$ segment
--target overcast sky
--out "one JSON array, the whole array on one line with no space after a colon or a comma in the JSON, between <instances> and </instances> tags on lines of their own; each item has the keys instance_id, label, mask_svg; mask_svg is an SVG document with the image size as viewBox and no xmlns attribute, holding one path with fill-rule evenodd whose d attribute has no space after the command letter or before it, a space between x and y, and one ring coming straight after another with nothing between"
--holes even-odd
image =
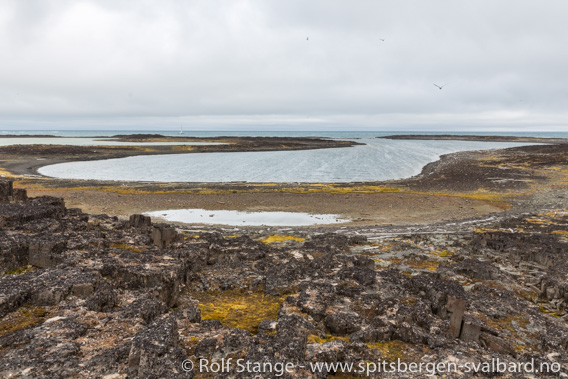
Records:
<instances>
[{"instance_id":1,"label":"overcast sky","mask_svg":"<svg viewBox=\"0 0 568 379\"><path fill-rule=\"evenodd\" d=\"M568 131L568 0L359 0L355 1L315 0L136 0L1 0L0 5L0 129L84 129L113 128L216 129L292 129L460 130ZM432 84L447 85L440 91Z\"/></svg>"}]
</instances>

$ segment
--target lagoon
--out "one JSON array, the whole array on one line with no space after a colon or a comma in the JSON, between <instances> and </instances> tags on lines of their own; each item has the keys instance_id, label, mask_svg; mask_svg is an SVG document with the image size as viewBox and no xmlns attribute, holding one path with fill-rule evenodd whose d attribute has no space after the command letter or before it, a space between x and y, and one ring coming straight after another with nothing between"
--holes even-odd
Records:
<instances>
[{"instance_id":1,"label":"lagoon","mask_svg":"<svg viewBox=\"0 0 568 379\"><path fill-rule=\"evenodd\" d=\"M373 138L356 139L366 145L344 148L292 151L248 152L205 153L141 156L94 161L61 163L40 168L39 173L46 176L64 179L85 179L123 181L166 182L228 182L235 181L280 183L285 182L332 183L347 182L380 181L410 177L419 174L425 165L439 159L441 155L463 151L495 149L528 145L520 143L420 140L393 140Z\"/></svg>"}]
</instances>

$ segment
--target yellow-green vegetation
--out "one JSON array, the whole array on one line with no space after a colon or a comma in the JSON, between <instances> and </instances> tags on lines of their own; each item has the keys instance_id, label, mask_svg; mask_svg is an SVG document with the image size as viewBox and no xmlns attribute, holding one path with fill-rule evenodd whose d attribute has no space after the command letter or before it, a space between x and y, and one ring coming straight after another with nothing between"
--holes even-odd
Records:
<instances>
[{"instance_id":1,"label":"yellow-green vegetation","mask_svg":"<svg viewBox=\"0 0 568 379\"><path fill-rule=\"evenodd\" d=\"M556 225L557 223L552 218L548 217L543 217L542 213L537 215L538 216L529 217L524 220L532 224L539 225L547 226L548 225Z\"/></svg>"},{"instance_id":2,"label":"yellow-green vegetation","mask_svg":"<svg viewBox=\"0 0 568 379\"><path fill-rule=\"evenodd\" d=\"M0 168L0 177L9 178L18 178L22 177L20 175L16 175L9 171L4 168Z\"/></svg>"},{"instance_id":3,"label":"yellow-green vegetation","mask_svg":"<svg viewBox=\"0 0 568 379\"><path fill-rule=\"evenodd\" d=\"M477 228L476 230L475 228L475 233L483 234L486 233L500 232L507 233L511 233L513 232L509 229L490 228Z\"/></svg>"},{"instance_id":4,"label":"yellow-green vegetation","mask_svg":"<svg viewBox=\"0 0 568 379\"><path fill-rule=\"evenodd\" d=\"M564 209L558 209L554 211L539 213L535 216L529 217L524 220L529 223L541 227L562 226L566 225L564 220L568 214L568 211ZM557 234L564 237L568 236L568 232L562 229L560 230L552 231L553 234Z\"/></svg>"},{"instance_id":5,"label":"yellow-green vegetation","mask_svg":"<svg viewBox=\"0 0 568 379\"><path fill-rule=\"evenodd\" d=\"M403 297L401 298L400 299L401 303L405 304L410 306L415 304L418 299L419 298L413 297Z\"/></svg>"},{"instance_id":6,"label":"yellow-green vegetation","mask_svg":"<svg viewBox=\"0 0 568 379\"><path fill-rule=\"evenodd\" d=\"M534 291L528 291L524 289L516 288L515 290L514 288L514 293L521 298L528 301L535 303L538 296L538 292L533 290Z\"/></svg>"},{"instance_id":7,"label":"yellow-green vegetation","mask_svg":"<svg viewBox=\"0 0 568 379\"><path fill-rule=\"evenodd\" d=\"M271 183L267 182L265 183L255 183L251 184L251 186L256 187L263 187L272 186L276 186L279 184L275 183Z\"/></svg>"},{"instance_id":8,"label":"yellow-green vegetation","mask_svg":"<svg viewBox=\"0 0 568 379\"><path fill-rule=\"evenodd\" d=\"M186 340L186 341L191 344L195 344L195 345L199 343L202 339L202 338L195 337L191 337Z\"/></svg>"},{"instance_id":9,"label":"yellow-green vegetation","mask_svg":"<svg viewBox=\"0 0 568 379\"><path fill-rule=\"evenodd\" d=\"M439 257L444 258L451 256L455 254L455 252L453 252L449 251L445 249L443 250L434 250L430 252L430 253Z\"/></svg>"},{"instance_id":10,"label":"yellow-green vegetation","mask_svg":"<svg viewBox=\"0 0 568 379\"><path fill-rule=\"evenodd\" d=\"M402 188L379 186L360 186L354 187L329 184L307 184L299 186L293 186L287 187L272 183L262 183L258 184L252 184L245 188L203 188L201 187L189 189L142 189L107 186L99 188L103 190L116 192L122 194L171 194L175 193L182 194L215 195L221 195L241 193L293 193L297 194L318 193L340 194L361 193L383 193L402 192Z\"/></svg>"},{"instance_id":11,"label":"yellow-green vegetation","mask_svg":"<svg viewBox=\"0 0 568 379\"><path fill-rule=\"evenodd\" d=\"M554 312L548 309L543 305L540 305L539 308L539 310L541 313L548 314L554 317L559 318L562 316L557 312Z\"/></svg>"},{"instance_id":12,"label":"yellow-green vegetation","mask_svg":"<svg viewBox=\"0 0 568 379\"><path fill-rule=\"evenodd\" d=\"M456 197L466 198L503 203L503 207L509 206L503 202L509 197L523 195L526 193L494 193L481 190L469 193L455 193L433 192L414 191L403 187L392 187L372 185L353 186L346 186L331 184L309 184L287 187L272 183L260 183L258 184L251 184L246 188L201 188L203 187L188 189L144 189L128 188L107 186L99 189L116 192L122 194L170 194L175 193L184 194L213 195L221 195L241 193L291 193L298 194L323 193L340 195L347 194L361 194L394 193L433 196Z\"/></svg>"},{"instance_id":13,"label":"yellow-green vegetation","mask_svg":"<svg viewBox=\"0 0 568 379\"><path fill-rule=\"evenodd\" d=\"M401 192L402 188L371 185L366 185L353 187L349 186L343 186L332 184L313 184L306 187L295 187L283 188L283 192L298 193L322 193L339 194L362 193L394 193Z\"/></svg>"},{"instance_id":14,"label":"yellow-green vegetation","mask_svg":"<svg viewBox=\"0 0 568 379\"><path fill-rule=\"evenodd\" d=\"M498 319L486 317L486 321L487 325L493 328L501 330L507 330L512 333L516 332L513 326L513 321L517 323L520 327L525 328L529 325L530 321L526 316L520 315L508 315L507 317Z\"/></svg>"},{"instance_id":15,"label":"yellow-green vegetation","mask_svg":"<svg viewBox=\"0 0 568 379\"><path fill-rule=\"evenodd\" d=\"M312 334L308 336L307 341L309 343L316 343L320 344L329 342L338 341L343 341L349 343L350 343L350 341L348 336L339 336L327 335L323 338L317 335Z\"/></svg>"},{"instance_id":16,"label":"yellow-green vegetation","mask_svg":"<svg viewBox=\"0 0 568 379\"><path fill-rule=\"evenodd\" d=\"M20 330L32 327L42 322L47 314L47 310L42 307L23 307L5 316L0 322L0 336L1 336Z\"/></svg>"},{"instance_id":17,"label":"yellow-green vegetation","mask_svg":"<svg viewBox=\"0 0 568 379\"><path fill-rule=\"evenodd\" d=\"M425 269L431 271L436 271L440 263L438 262L425 259L423 260L413 259L409 259L404 261L404 263L413 268L420 269Z\"/></svg>"},{"instance_id":18,"label":"yellow-green vegetation","mask_svg":"<svg viewBox=\"0 0 568 379\"><path fill-rule=\"evenodd\" d=\"M125 250L127 250L136 253L141 253L145 248L146 247L141 248L129 245L122 243L113 243L109 245L111 246L109 247L114 248Z\"/></svg>"},{"instance_id":19,"label":"yellow-green vegetation","mask_svg":"<svg viewBox=\"0 0 568 379\"><path fill-rule=\"evenodd\" d=\"M181 151L190 151L195 149L191 146L185 145L181 145L179 146L174 146L173 145L172 150Z\"/></svg>"},{"instance_id":20,"label":"yellow-green vegetation","mask_svg":"<svg viewBox=\"0 0 568 379\"><path fill-rule=\"evenodd\" d=\"M514 347L517 351L526 352L539 348L532 341L532 345L529 340L536 340L537 332L529 332L528 327L530 324L530 319L525 315L509 315L504 318L491 318L484 314L477 316L490 327L502 331L504 330L511 334L512 339L515 343ZM524 329L525 333L521 334L520 329Z\"/></svg>"},{"instance_id":21,"label":"yellow-green vegetation","mask_svg":"<svg viewBox=\"0 0 568 379\"><path fill-rule=\"evenodd\" d=\"M411 349L411 344L398 340L392 340L392 341L372 343L366 343L367 347L374 350L378 350L380 353L383 361L390 362L396 362L399 358L401 361L405 361L409 360L409 353Z\"/></svg>"},{"instance_id":22,"label":"yellow-green vegetation","mask_svg":"<svg viewBox=\"0 0 568 379\"><path fill-rule=\"evenodd\" d=\"M291 241L291 240L299 242L304 242L305 238L288 235L271 235L259 240L267 244L272 244L270 243L280 242Z\"/></svg>"},{"instance_id":23,"label":"yellow-green vegetation","mask_svg":"<svg viewBox=\"0 0 568 379\"><path fill-rule=\"evenodd\" d=\"M527 163L514 162L504 162L501 157L489 156L478 159L478 166L481 167L501 168L521 170L529 170L531 166Z\"/></svg>"},{"instance_id":24,"label":"yellow-green vegetation","mask_svg":"<svg viewBox=\"0 0 568 379\"><path fill-rule=\"evenodd\" d=\"M5 271L4 273L10 275L18 275L23 274L30 271L34 270L34 267L31 265L25 265L27 266L22 266L14 269Z\"/></svg>"},{"instance_id":25,"label":"yellow-green vegetation","mask_svg":"<svg viewBox=\"0 0 568 379\"><path fill-rule=\"evenodd\" d=\"M257 332L259 323L265 320L276 320L278 312L286 296L276 297L257 292L249 293L238 290L228 290L226 291L207 293L196 293L191 296L199 301L199 307L201 311L201 318L204 320L219 320L224 326L239 328L247 330L253 333Z\"/></svg>"},{"instance_id":26,"label":"yellow-green vegetation","mask_svg":"<svg viewBox=\"0 0 568 379\"><path fill-rule=\"evenodd\" d=\"M101 190L105 187L92 186L76 187L59 187L56 185L50 185L50 179L48 178L44 180L40 179L34 180L33 182L24 180L22 181L14 181L14 188L23 188L29 190L38 191L50 191L54 190L61 191L67 191L71 192L74 191L97 190Z\"/></svg>"},{"instance_id":27,"label":"yellow-green vegetation","mask_svg":"<svg viewBox=\"0 0 568 379\"><path fill-rule=\"evenodd\" d=\"M505 209L511 206L504 202L507 198L517 196L523 195L523 193L494 193L486 192L482 190L478 190L478 191L470 193L454 193L432 192L414 192L412 193L424 195L440 196L455 197L466 198L476 200L488 201L498 203Z\"/></svg>"},{"instance_id":28,"label":"yellow-green vegetation","mask_svg":"<svg viewBox=\"0 0 568 379\"><path fill-rule=\"evenodd\" d=\"M137 188L136 186L103 186L59 188L55 182L46 177L38 179L23 181L19 184L37 191L50 188L60 190L84 190L88 189L106 191L129 195L154 194L180 194L203 195L224 195L246 193L281 193L302 194L321 193L337 195L392 193L418 195L424 196L457 197L492 202L494 205L507 210L511 205L506 202L508 198L527 194L531 191L520 193L503 193L491 192L481 189L474 192L462 193L431 192L417 191L404 187L400 187L376 185L362 185L328 184L317 183L288 186L272 183L259 183L236 187L228 186L213 188L201 187L172 189L171 185L176 183L165 183L148 187ZM180 145L179 149L190 149Z\"/></svg>"},{"instance_id":29,"label":"yellow-green vegetation","mask_svg":"<svg viewBox=\"0 0 568 379\"><path fill-rule=\"evenodd\" d=\"M384 243L380 242L382 243L370 243L363 245L358 245L360 246L365 250L359 254L366 255L370 255L368 254L374 255L378 253L376 252L387 252L393 249L393 243ZM351 245L354 246L358 246L356 245Z\"/></svg>"},{"instance_id":30,"label":"yellow-green vegetation","mask_svg":"<svg viewBox=\"0 0 568 379\"><path fill-rule=\"evenodd\" d=\"M562 230L556 230L558 231L553 231L552 234L555 234L559 236L561 240L565 242L568 241L568 231Z\"/></svg>"}]
</instances>

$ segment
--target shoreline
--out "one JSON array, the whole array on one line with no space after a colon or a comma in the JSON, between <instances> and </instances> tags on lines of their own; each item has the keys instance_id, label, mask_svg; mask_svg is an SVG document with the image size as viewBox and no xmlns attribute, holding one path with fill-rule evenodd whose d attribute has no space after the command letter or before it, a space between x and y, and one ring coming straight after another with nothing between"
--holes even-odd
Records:
<instances>
[{"instance_id":1,"label":"shoreline","mask_svg":"<svg viewBox=\"0 0 568 379\"><path fill-rule=\"evenodd\" d=\"M77 138L90 138L121 142L153 142L155 146L117 146L95 145L78 146L70 145L16 145L0 146L0 164L4 170L16 175L34 175L59 180L39 174L38 170L43 167L56 164L79 161L103 160L148 155L157 155L220 152L286 151L291 150L305 150L350 147L362 144L355 141L317 137L233 137L229 136L207 137L172 137L155 134L134 134L132 135L117 135L105 137L73 137ZM568 143L568 138L556 138L497 136L428 135L395 135L375 137L381 139L406 140L438 140L488 142L509 142L549 144L561 144ZM222 142L226 145L159 145L160 142ZM68 138L63 136L45 135L38 136L30 135L7 135L0 138L45 138ZM27 159L18 159L22 154L29 156ZM385 181L373 181L364 183L390 182L391 180ZM15 162L10 162L9 157L17 159ZM431 162L423 166L422 171L427 166L435 162ZM393 180L407 180L411 177ZM31 150L29 146L39 146ZM258 184L263 182L248 182ZM416 175L420 176L422 172Z\"/></svg>"},{"instance_id":2,"label":"shoreline","mask_svg":"<svg viewBox=\"0 0 568 379\"><path fill-rule=\"evenodd\" d=\"M117 135L110 137L100 137L109 140L120 142L151 142L156 144L151 146L146 145L140 146L134 145L128 146L88 145L83 146L69 145L18 145L0 146L0 163L3 169L15 175L31 175L44 176L38 173L39 168L49 165L78 161L103 160L148 155L232 152L272 151L306 150L349 147L359 145L359 142L310 137L212 137L208 138L190 137L169 137L158 135ZM160 145L160 142L220 142L224 145Z\"/></svg>"},{"instance_id":3,"label":"shoreline","mask_svg":"<svg viewBox=\"0 0 568 379\"><path fill-rule=\"evenodd\" d=\"M441 156L439 160L426 164L419 175L404 179L374 182L328 183L260 183L238 182L216 183L187 183L123 182L90 180L68 180L43 177L20 177L17 186L26 186L33 196L46 195L63 197L70 206L80 208L89 213L104 213L125 218L130 214L159 210L193 208L216 210L284 211L337 214L354 221L350 224L337 225L353 227L396 225L425 225L438 222L449 222L527 208L538 208L539 204L550 200L533 200L539 196L544 198L559 181L551 167L565 159L568 145L555 143L494 150L458 152ZM17 173L19 168L25 173L51 162L32 160L37 158L37 154L6 166ZM66 154L63 161L79 160L85 157ZM535 187L550 188L535 197ZM550 195L552 200L568 206L555 195ZM535 167L523 166L523 162L533 160ZM258 141L257 149L267 149ZM135 156L139 152L128 152Z\"/></svg>"},{"instance_id":4,"label":"shoreline","mask_svg":"<svg viewBox=\"0 0 568 379\"><path fill-rule=\"evenodd\" d=\"M251 361L340 362L347 358L363 362L442 362L453 356L461 362L482 362L492 356L518 364L529 361L558 363L565 374L568 366L568 260L568 144L547 144L486 151L472 151L448 154L424 167L420 175L399 181L337 184L264 184L136 183L125 186L115 183L57 180L38 177L21 177L0 181L0 234L4 236L0 252L0 357L5 376L98 377L152 376L166 377L180 368L180 362L244 357ZM280 207L290 209L343 210L364 219L352 224L306 227L228 227L165 223L133 213L148 206L200 207L201 203L213 208L274 210ZM311 377L314 373L302 367L289 377ZM423 378L422 372L407 377Z\"/></svg>"}]
</instances>

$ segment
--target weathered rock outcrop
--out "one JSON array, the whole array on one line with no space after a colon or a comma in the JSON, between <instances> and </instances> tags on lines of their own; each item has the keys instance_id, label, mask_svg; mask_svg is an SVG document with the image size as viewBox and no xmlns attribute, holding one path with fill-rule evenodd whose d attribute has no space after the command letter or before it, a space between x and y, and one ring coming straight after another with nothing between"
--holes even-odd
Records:
<instances>
[{"instance_id":1,"label":"weathered rock outcrop","mask_svg":"<svg viewBox=\"0 0 568 379\"><path fill-rule=\"evenodd\" d=\"M333 374L329 370L311 371L308 362L395 362L398 358L408 362L445 362L449 359L477 362L496 356L514 363L534 358L538 362L559 362L564 371L567 365L568 333L565 305L568 297L565 228L565 219L541 234L527 220L498 221L490 233L481 230L450 235L432 234L394 236L378 240L332 233L308 235L307 242L266 243L246 235L229 235L219 231L187 234L165 224L152 224L150 219L138 214L125 221L103 215L87 215L77 210L67 210L61 200L47 197L30 199L15 196L11 184L0 182L0 216L4 222L0 234L0 376L174 378L199 376L197 371L184 372L183 360L218 362L225 357L259 363L291 362L296 366L281 377L324 378ZM217 377L239 377L235 367ZM506 233L500 229L520 227L527 233ZM464 373L452 373L453 377L469 377ZM418 379L423 374L407 374Z\"/></svg>"}]
</instances>

